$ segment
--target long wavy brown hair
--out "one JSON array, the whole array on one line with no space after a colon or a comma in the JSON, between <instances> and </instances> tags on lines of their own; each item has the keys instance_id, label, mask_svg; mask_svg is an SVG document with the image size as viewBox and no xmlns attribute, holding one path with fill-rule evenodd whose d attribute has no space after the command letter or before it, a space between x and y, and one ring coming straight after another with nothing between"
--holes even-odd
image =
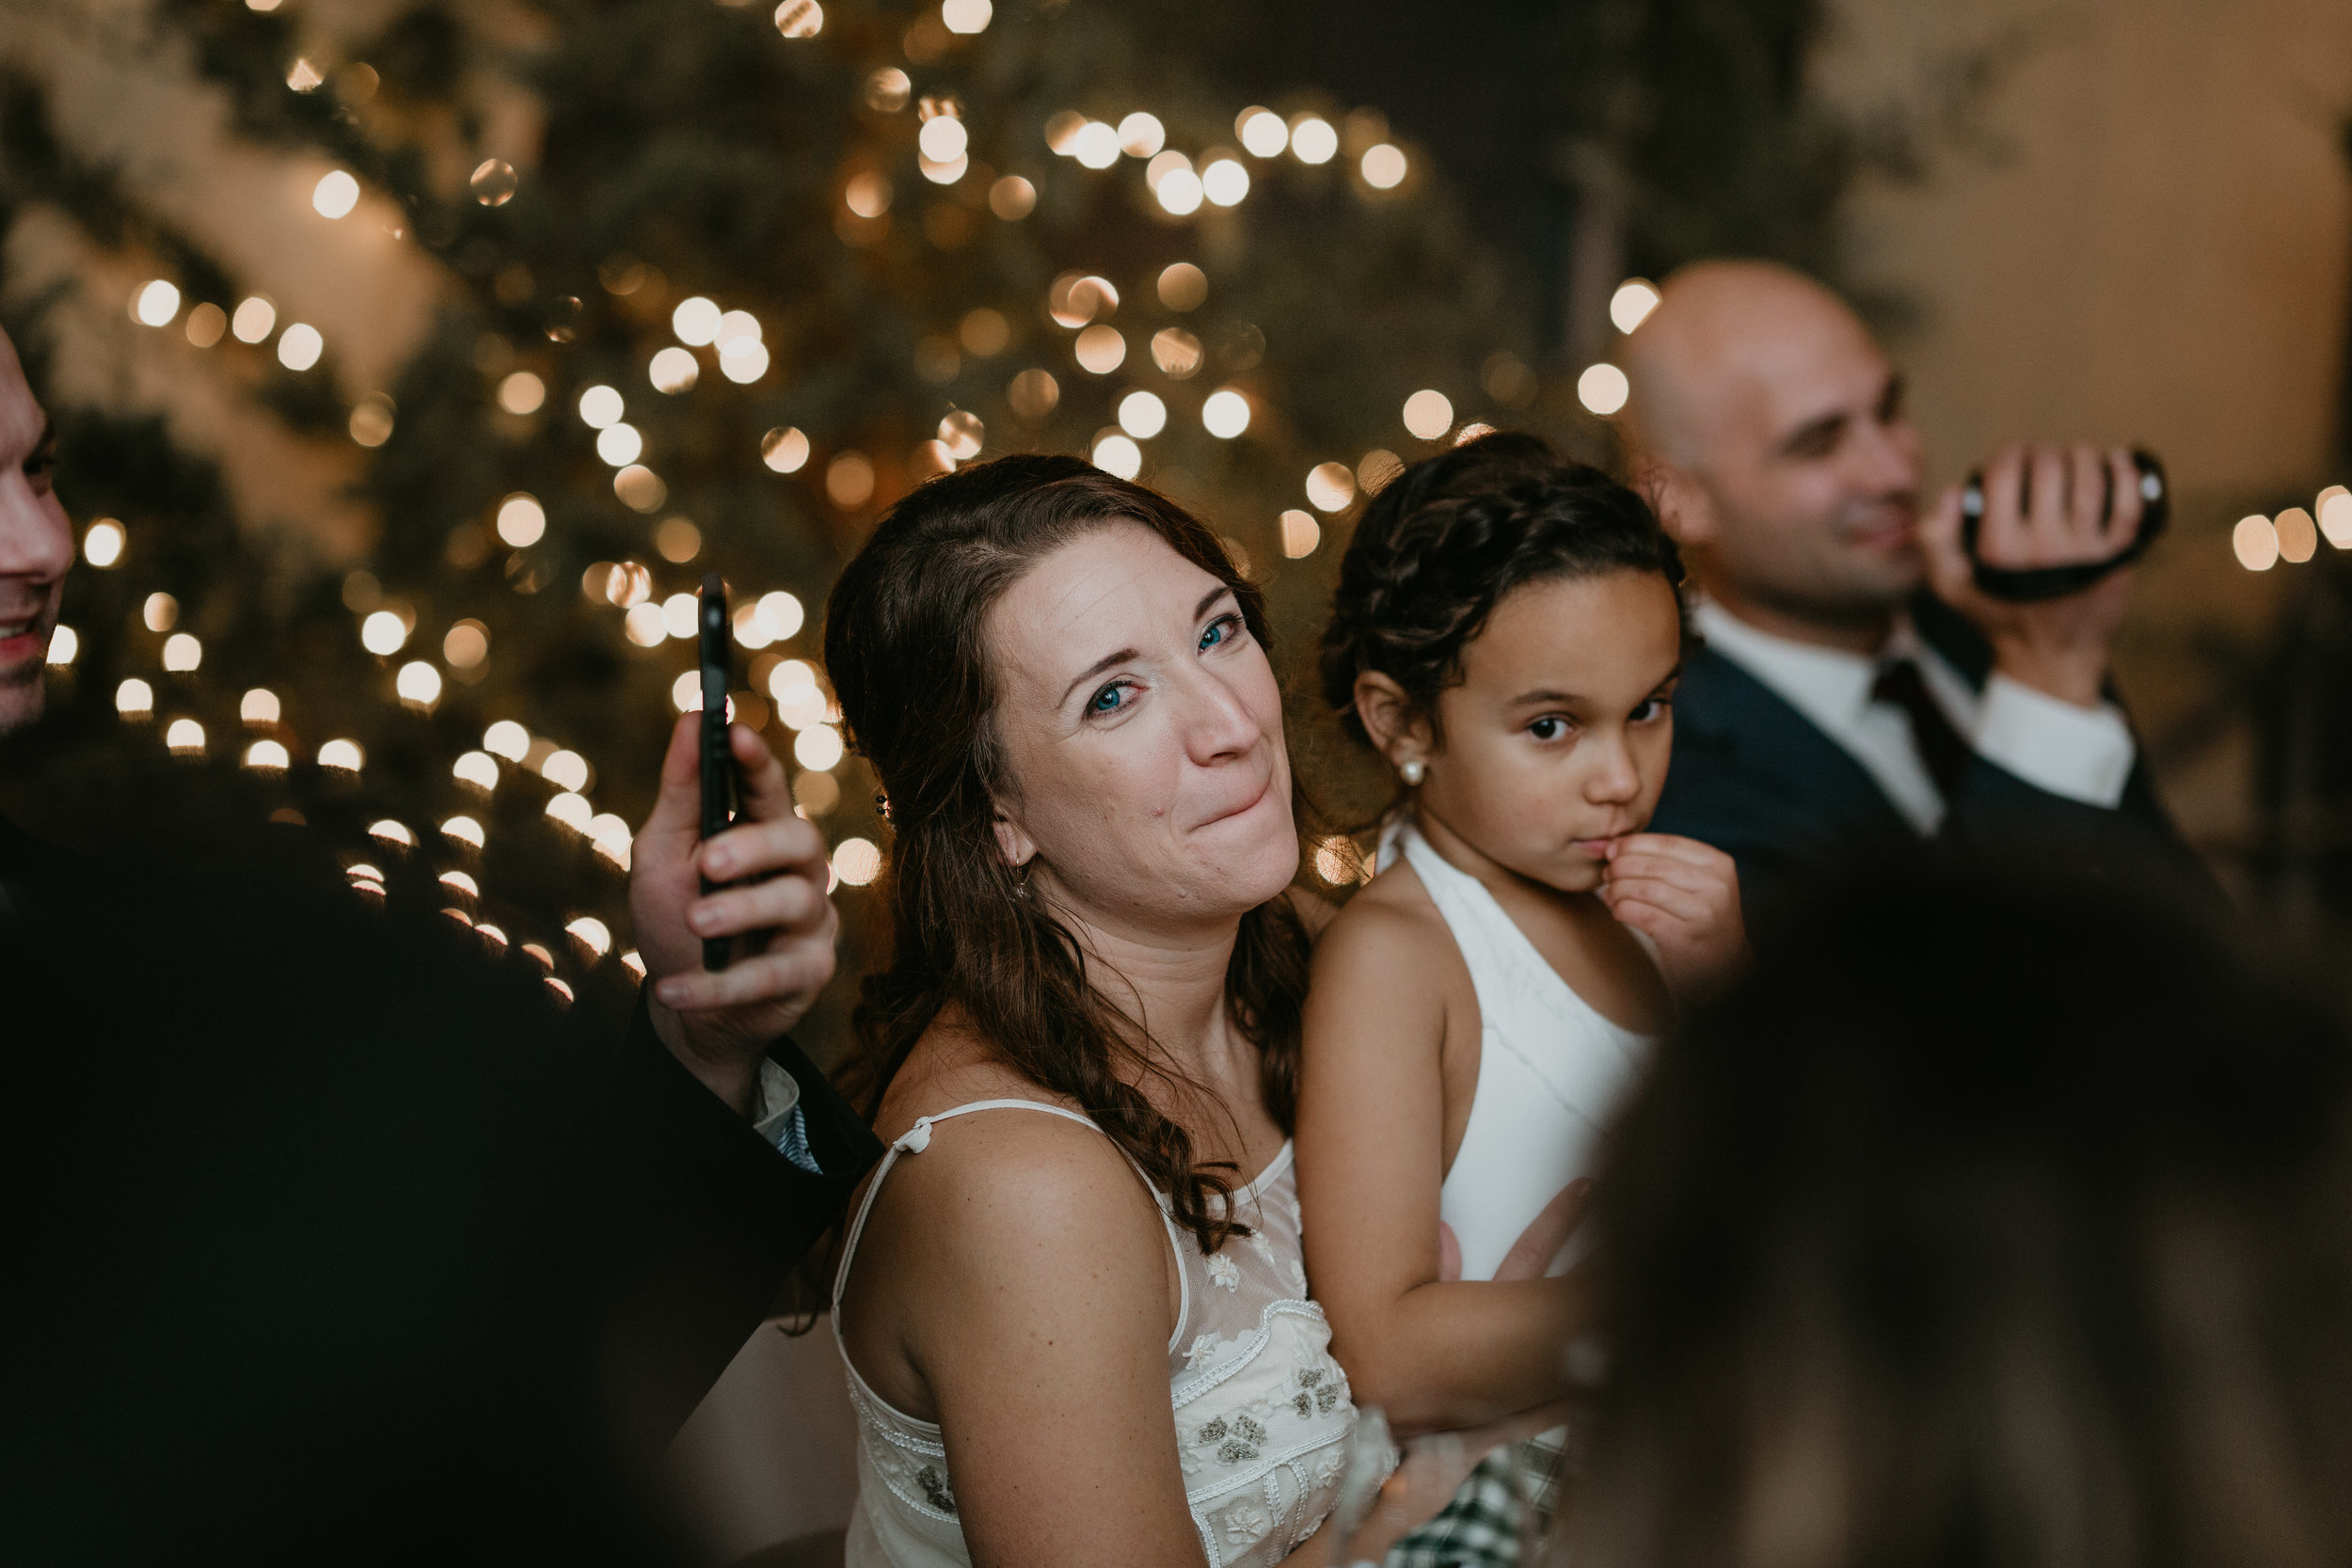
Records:
<instances>
[{"instance_id":1,"label":"long wavy brown hair","mask_svg":"<svg viewBox=\"0 0 2352 1568\"><path fill-rule=\"evenodd\" d=\"M1016 794L992 721L997 694L984 631L989 610L1039 560L1080 535L1119 522L1139 525L1232 590L1251 634L1271 648L1263 602L1206 526L1165 498L1070 457L1009 456L930 482L897 503L838 580L828 602L826 664L853 745L880 776L896 841L884 890L893 927L889 963L866 980L854 1017L857 1045L842 1074L845 1092L871 1117L918 1038L952 1004L1007 1064L1041 1086L1075 1101L1170 1199L1174 1214L1210 1252L1241 1230L1230 1214L1234 1166L1197 1161L1192 1139L1136 1085L1148 1078L1192 1088L1089 978L1079 942L1042 898L1025 897L993 832L998 801ZM1309 941L1287 898L1278 898L1245 914L1226 975L1232 1020L1259 1049L1264 1103L1286 1133L1293 1124Z\"/></svg>"}]
</instances>

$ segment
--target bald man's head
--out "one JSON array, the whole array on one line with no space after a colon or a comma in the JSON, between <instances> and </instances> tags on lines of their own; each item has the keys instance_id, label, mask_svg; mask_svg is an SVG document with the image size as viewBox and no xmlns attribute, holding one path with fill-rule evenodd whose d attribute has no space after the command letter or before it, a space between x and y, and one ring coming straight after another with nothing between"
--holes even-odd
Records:
<instances>
[{"instance_id":1,"label":"bald man's head","mask_svg":"<svg viewBox=\"0 0 2352 1568\"><path fill-rule=\"evenodd\" d=\"M26 379L11 341L0 330L0 735L34 721L43 709L45 657L57 614L64 576L73 558L71 526L51 484L50 426Z\"/></svg>"},{"instance_id":2,"label":"bald man's head","mask_svg":"<svg viewBox=\"0 0 2352 1568\"><path fill-rule=\"evenodd\" d=\"M1684 268L1665 279L1660 303L1629 341L1625 366L1632 386L1627 425L1638 463L1671 529L1692 549L1704 587L1736 613L1781 631L1840 641L1869 635L1919 582L1921 567L1915 533L1920 467L1917 438L1902 411L1902 384L1860 320L1836 294L1791 269L1756 261L1706 261Z\"/></svg>"}]
</instances>

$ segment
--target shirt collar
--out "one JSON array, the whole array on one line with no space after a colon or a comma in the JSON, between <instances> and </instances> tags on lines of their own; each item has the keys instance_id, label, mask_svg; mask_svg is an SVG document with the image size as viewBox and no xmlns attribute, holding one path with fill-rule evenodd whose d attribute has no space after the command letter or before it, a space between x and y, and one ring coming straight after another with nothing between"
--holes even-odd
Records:
<instances>
[{"instance_id":1,"label":"shirt collar","mask_svg":"<svg viewBox=\"0 0 2352 1568\"><path fill-rule=\"evenodd\" d=\"M1794 640L1756 628L1711 600L1701 599L1693 608L1693 618L1706 641L1789 703L1819 727L1833 735L1846 733L1869 705L1878 671L1891 658L1918 656L1921 644L1907 617L1899 617L1885 645L1874 656Z\"/></svg>"}]
</instances>

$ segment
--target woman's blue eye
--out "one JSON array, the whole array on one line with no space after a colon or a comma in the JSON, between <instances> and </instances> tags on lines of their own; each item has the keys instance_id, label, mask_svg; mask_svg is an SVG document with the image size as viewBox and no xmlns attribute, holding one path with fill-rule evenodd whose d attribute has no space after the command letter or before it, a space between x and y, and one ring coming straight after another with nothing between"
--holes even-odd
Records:
<instances>
[{"instance_id":1,"label":"woman's blue eye","mask_svg":"<svg viewBox=\"0 0 2352 1568\"><path fill-rule=\"evenodd\" d=\"M1231 632L1231 617L1222 617L1204 629L1199 643L1199 651L1204 652L1226 641Z\"/></svg>"},{"instance_id":2,"label":"woman's blue eye","mask_svg":"<svg viewBox=\"0 0 2352 1568\"><path fill-rule=\"evenodd\" d=\"M1089 712L1097 714L1116 712L1123 705L1122 695L1126 688L1121 684L1115 683L1100 690L1089 704Z\"/></svg>"}]
</instances>

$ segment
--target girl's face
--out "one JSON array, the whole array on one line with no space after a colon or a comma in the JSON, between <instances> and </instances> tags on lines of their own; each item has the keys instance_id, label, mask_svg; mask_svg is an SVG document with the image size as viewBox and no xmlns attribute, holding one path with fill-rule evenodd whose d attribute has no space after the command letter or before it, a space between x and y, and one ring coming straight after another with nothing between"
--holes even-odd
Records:
<instances>
[{"instance_id":1,"label":"girl's face","mask_svg":"<svg viewBox=\"0 0 2352 1568\"><path fill-rule=\"evenodd\" d=\"M1591 578L1549 579L1523 586L1507 594L1463 653L1463 681L1438 694L1437 726L1414 722L1387 748L1392 763L1419 755L1427 767L1417 805L1506 870L1565 892L1587 892L1601 883L1610 842L1645 829L1666 775L1672 740L1671 698L1681 658L1678 609L1673 588L1657 574L1621 571Z\"/></svg>"},{"instance_id":2,"label":"girl's face","mask_svg":"<svg viewBox=\"0 0 2352 1568\"><path fill-rule=\"evenodd\" d=\"M1133 935L1229 922L1283 891L1295 875L1298 857L1278 685L1265 652L1249 632L1231 590L1139 525L1117 523L1086 533L1036 562L991 610L986 629L999 696L993 721L1011 789L1000 804L999 838L1009 861L1032 868L1054 900L1094 926Z\"/></svg>"}]
</instances>

